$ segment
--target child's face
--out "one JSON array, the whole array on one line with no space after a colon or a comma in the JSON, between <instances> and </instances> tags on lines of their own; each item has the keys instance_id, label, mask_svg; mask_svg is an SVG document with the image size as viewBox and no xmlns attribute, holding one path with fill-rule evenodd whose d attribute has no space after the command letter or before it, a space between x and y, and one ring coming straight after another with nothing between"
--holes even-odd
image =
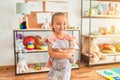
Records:
<instances>
[{"instance_id":1,"label":"child's face","mask_svg":"<svg viewBox=\"0 0 120 80\"><path fill-rule=\"evenodd\" d=\"M66 33L65 32L67 28L67 20L66 16L55 16L53 20L52 27L54 29L55 33L60 34Z\"/></svg>"}]
</instances>

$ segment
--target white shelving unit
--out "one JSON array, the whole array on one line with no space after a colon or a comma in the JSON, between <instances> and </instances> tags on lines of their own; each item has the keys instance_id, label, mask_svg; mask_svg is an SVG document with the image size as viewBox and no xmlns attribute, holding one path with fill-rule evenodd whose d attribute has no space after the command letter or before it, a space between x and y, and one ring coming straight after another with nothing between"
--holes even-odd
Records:
<instances>
[{"instance_id":1,"label":"white shelving unit","mask_svg":"<svg viewBox=\"0 0 120 80\"><path fill-rule=\"evenodd\" d=\"M100 31L96 31L97 33L98 34L93 35L95 29L98 29L99 30L99 24L101 27L101 24L104 25L104 22L102 24L102 20L104 21L104 20L108 21L106 20L111 20L111 22L117 19L118 21L120 18L120 12L119 15L116 11L117 14L112 15L110 14L104 14L94 13L95 10L97 10L96 6L97 8L99 5L99 10L102 4L102 6L106 4L107 4L107 7L105 8L109 8L108 5L109 4L113 4L114 6L114 2L116 5L116 3L118 4L119 3L120 5L120 1L118 0L82 0L81 3L81 30L82 38L88 38L89 38L89 42L88 46L89 50L88 48L88 53L85 55L83 52L81 57L84 62L87 63L88 66L95 65L105 64L114 63L120 62L119 56L120 58L120 52L117 51L113 53L104 53L104 54L106 57L106 59L101 61L99 61L95 63L91 63L90 60L90 42L91 38L95 38L93 37L104 39L109 38L109 41L114 39L120 37L120 33L116 34L102 34L98 33ZM82 44L87 43L83 41L85 40L84 39L82 40ZM102 42L105 43L110 43L108 42ZM108 12L109 13L109 9ZM85 32L86 30L86 34ZM89 5L86 5L87 4ZM92 11L93 10L93 13ZM85 25L87 26L84 26ZM95 26L96 25L98 26ZM83 49L83 46L82 47Z\"/></svg>"},{"instance_id":2,"label":"white shelving unit","mask_svg":"<svg viewBox=\"0 0 120 80\"><path fill-rule=\"evenodd\" d=\"M38 63L43 63L45 65L47 62L49 57L48 52L47 50L34 50L36 49L32 50L28 50L24 53L23 51L22 53L25 57L27 59L25 59L28 63L28 67L29 69L25 72L18 73L17 70L18 56L19 52L17 51L16 50L16 44L15 44L17 40L16 39L16 35L20 33L21 35L22 33L25 37L29 36L33 36L40 35L42 37L42 41L43 40L49 36L49 34L50 36L52 32L51 30L37 29L28 29L24 30L15 30L13 31L14 45L14 53L15 69L15 75L25 74L32 73L37 73L49 71L49 67L44 67L44 66L40 69L39 70L35 70L35 65ZM78 49L75 54L74 57L75 58L77 62L74 64L72 64L72 69L78 69L80 66L80 49ZM78 30L68 29L67 32L68 33L73 35L77 37L78 41L79 44L80 40L80 30Z\"/></svg>"}]
</instances>

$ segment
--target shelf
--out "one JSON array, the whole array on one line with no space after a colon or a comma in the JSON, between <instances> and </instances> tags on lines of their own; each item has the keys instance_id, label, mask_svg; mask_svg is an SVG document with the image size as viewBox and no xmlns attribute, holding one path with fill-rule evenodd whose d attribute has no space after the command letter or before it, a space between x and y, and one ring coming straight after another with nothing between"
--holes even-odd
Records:
<instances>
[{"instance_id":1,"label":"shelf","mask_svg":"<svg viewBox=\"0 0 120 80\"><path fill-rule=\"evenodd\" d=\"M103 53L104 55L109 56L113 56L120 55L120 52L115 52L113 53Z\"/></svg>"},{"instance_id":2,"label":"shelf","mask_svg":"<svg viewBox=\"0 0 120 80\"><path fill-rule=\"evenodd\" d=\"M41 68L40 70L35 70L34 67L29 67L28 71L19 73L16 74L22 74L31 73L44 72L48 72L50 68L50 67ZM72 69L75 69L79 67L78 64L73 64Z\"/></svg>"},{"instance_id":3,"label":"shelf","mask_svg":"<svg viewBox=\"0 0 120 80\"><path fill-rule=\"evenodd\" d=\"M21 32L22 30L22 32L31 31L53 31L50 29L42 29L33 28L29 29L17 29L13 31ZM72 30L76 31L79 31L81 29L67 29L67 31L74 31Z\"/></svg>"},{"instance_id":4,"label":"shelf","mask_svg":"<svg viewBox=\"0 0 120 80\"><path fill-rule=\"evenodd\" d=\"M100 51L99 44L104 43L109 43L115 45L116 45L117 42L119 42L120 33L119 32L119 21L120 17L119 12L119 6L120 0L82 0L81 3L81 27L82 35L81 35L83 39L82 38L81 44L82 42L82 48L81 52L85 52L82 54L81 55L81 60L86 63L87 63L88 66L94 65L107 64L113 63L120 62L120 60L118 56L120 56L120 52L116 52L118 51L111 53L104 53L102 54L106 56L106 59L104 60L99 60L97 61L93 58L98 58L100 57L98 56L94 57L93 55L91 58L91 54L99 54ZM113 4L114 4L113 14L111 11L111 7L113 7L112 3ZM98 42L96 40L94 44L94 42L92 38L97 38ZM115 28L113 27L112 26L112 25L116 25ZM104 35L104 31L106 32ZM111 34L114 33L116 34ZM87 7L86 5L87 3ZM108 31L109 29L109 33Z\"/></svg>"},{"instance_id":5,"label":"shelf","mask_svg":"<svg viewBox=\"0 0 120 80\"><path fill-rule=\"evenodd\" d=\"M82 37L120 37L120 35L82 35Z\"/></svg>"},{"instance_id":6,"label":"shelf","mask_svg":"<svg viewBox=\"0 0 120 80\"><path fill-rule=\"evenodd\" d=\"M111 15L92 15L90 16L82 16L82 18L94 18L98 19L96 18L105 19L120 19L120 16L113 15L115 16Z\"/></svg>"},{"instance_id":7,"label":"shelf","mask_svg":"<svg viewBox=\"0 0 120 80\"><path fill-rule=\"evenodd\" d=\"M27 50L24 52L21 53L30 53L41 52L48 52L48 50ZM19 51L15 52L18 53L19 53Z\"/></svg>"},{"instance_id":8,"label":"shelf","mask_svg":"<svg viewBox=\"0 0 120 80\"><path fill-rule=\"evenodd\" d=\"M58 1L62 2L66 2L68 0L26 0L29 1L35 2L44 1L57 1L58 3Z\"/></svg>"},{"instance_id":9,"label":"shelf","mask_svg":"<svg viewBox=\"0 0 120 80\"><path fill-rule=\"evenodd\" d=\"M15 44L17 39L16 38L17 34L22 33L23 35L27 35L27 37L29 33L31 37L32 36L36 35L39 31L40 32L44 34L40 36L43 36L41 37L45 36L43 39L47 39L45 38L48 37L50 35L51 35L52 31L51 29L38 29L35 28L31 29L17 29L13 31L14 46L14 55L15 69L15 75L19 75L33 73L38 73L50 71L49 70L48 66L46 69L43 65L44 68L40 69L41 70L37 70L33 69L35 68L35 65L34 64L38 62L43 63L41 62L45 63L48 61L46 61L49 57L48 50L41 50L37 49L29 50L26 49L23 53L22 51L23 55L23 56L27 56L26 62L28 61L29 63L28 66L29 68L28 71L19 73L18 71L17 73L17 64L19 61L19 55L18 55L19 53L16 48L16 44ZM79 58L80 54L80 49L80 48L76 50L78 51L76 51L74 59L76 59L77 62L75 62L77 63L72 65L72 69L79 69L80 67L80 62L79 64L80 60L80 56ZM80 34L80 29L67 29L67 32L71 33L70 34L75 36L79 39L78 42L78 44L80 40L80 36L79 32ZM74 32L76 33L77 31L78 35L75 35ZM50 32L50 34L48 34L46 33ZM31 66L29 66L29 65L33 65ZM39 57L36 57L37 56Z\"/></svg>"},{"instance_id":10,"label":"shelf","mask_svg":"<svg viewBox=\"0 0 120 80\"><path fill-rule=\"evenodd\" d=\"M40 70L35 70L32 68L28 68L30 69L26 72L18 73L16 74L20 74L31 73L41 72L45 72L49 71L49 68L44 68Z\"/></svg>"},{"instance_id":11,"label":"shelf","mask_svg":"<svg viewBox=\"0 0 120 80\"><path fill-rule=\"evenodd\" d=\"M120 2L120 0L91 0L91 1L101 1L110 2ZM85 1L90 1L88 0Z\"/></svg>"},{"instance_id":12,"label":"shelf","mask_svg":"<svg viewBox=\"0 0 120 80\"><path fill-rule=\"evenodd\" d=\"M113 2L111 1L116 2L120 2L120 0L91 0L94 1L108 1Z\"/></svg>"},{"instance_id":13,"label":"shelf","mask_svg":"<svg viewBox=\"0 0 120 80\"><path fill-rule=\"evenodd\" d=\"M92 66L93 65L98 65L102 64L115 63L120 62L120 59L116 57L119 56L120 56L120 52L116 52L114 53L103 53L106 57L106 59L105 60L101 60L96 62L91 63L90 61L89 63L89 55L82 54L82 57L86 58L84 60L87 64Z\"/></svg>"}]
</instances>

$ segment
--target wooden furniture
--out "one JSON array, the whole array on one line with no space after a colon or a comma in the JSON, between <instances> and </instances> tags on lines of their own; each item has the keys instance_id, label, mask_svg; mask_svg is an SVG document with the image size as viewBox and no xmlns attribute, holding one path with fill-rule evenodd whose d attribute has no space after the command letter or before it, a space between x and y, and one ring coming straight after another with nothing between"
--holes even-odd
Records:
<instances>
[{"instance_id":1,"label":"wooden furniture","mask_svg":"<svg viewBox=\"0 0 120 80\"><path fill-rule=\"evenodd\" d=\"M91 38L96 38L98 41L96 45L99 47L99 45L104 43L109 44L114 44L115 48L118 41L119 41L118 37L120 37L119 31L117 31L119 26L118 27L114 26L115 30L115 34L114 31L112 28L113 25L108 25L113 23L115 25L119 23L115 23L114 19L115 20L119 20L120 19L120 15L119 15L120 13L118 8L117 7L120 6L118 2L120 2L119 0L82 0L81 3L81 23L82 39L82 48L81 50L82 53L81 58L85 63L87 63L88 66L104 64L115 63L120 62L120 60L117 58L120 56L120 52L117 51L112 53L103 53L106 57L106 59L104 60L96 61L95 63L91 63L90 60L91 55L89 54L91 54L90 49L91 51ZM86 53L82 52L82 51L82 50L84 47L83 45L87 43L87 42L84 41L85 38L88 38L88 43L87 47L88 52ZM101 31L101 28L104 28L104 31ZM103 25L107 25L108 26L103 26ZM118 6L115 7L115 5L116 5ZM111 6L112 4L113 6L113 7ZM111 22L108 21L111 20ZM106 22L106 23L104 22L105 20ZM112 7L112 11L111 9Z\"/></svg>"}]
</instances>

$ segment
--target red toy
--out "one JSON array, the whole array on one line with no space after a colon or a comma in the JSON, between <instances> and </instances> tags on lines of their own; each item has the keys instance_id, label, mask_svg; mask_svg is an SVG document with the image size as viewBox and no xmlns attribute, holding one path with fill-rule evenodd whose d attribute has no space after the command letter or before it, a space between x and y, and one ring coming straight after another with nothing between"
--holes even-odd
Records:
<instances>
[{"instance_id":1,"label":"red toy","mask_svg":"<svg viewBox=\"0 0 120 80\"><path fill-rule=\"evenodd\" d=\"M32 42L34 45L35 41L35 38L32 36L28 36L24 38L23 42L26 47L27 47L28 43L28 42Z\"/></svg>"}]
</instances>

